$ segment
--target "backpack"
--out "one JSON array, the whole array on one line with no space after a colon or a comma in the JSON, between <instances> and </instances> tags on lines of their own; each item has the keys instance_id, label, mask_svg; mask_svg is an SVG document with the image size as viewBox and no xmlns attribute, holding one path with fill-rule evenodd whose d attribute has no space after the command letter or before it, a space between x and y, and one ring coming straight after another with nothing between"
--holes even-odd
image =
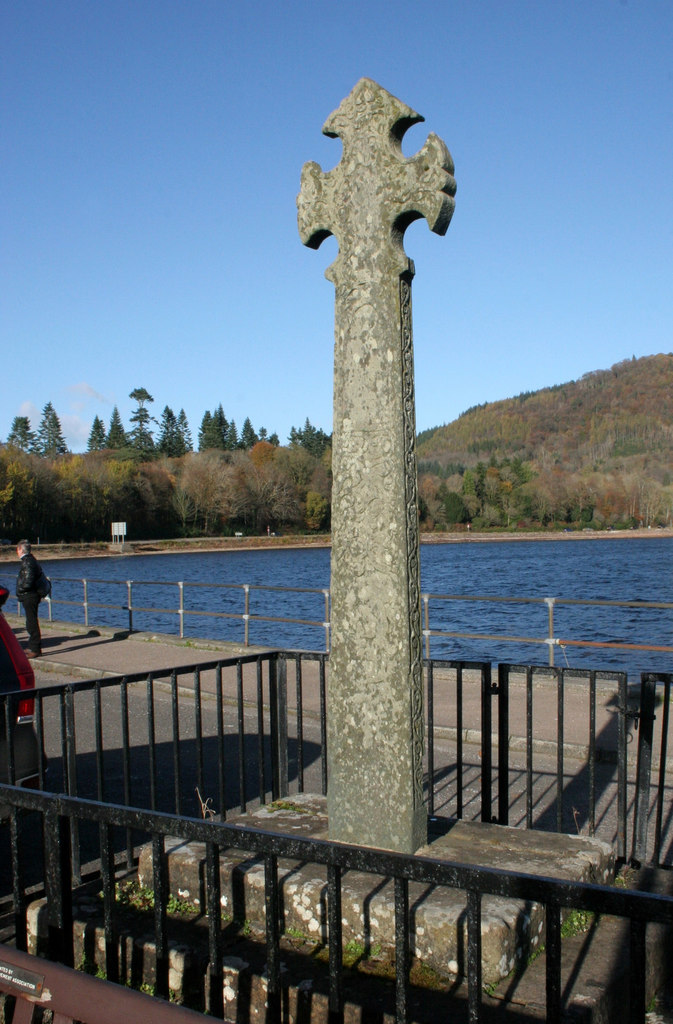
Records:
<instances>
[{"instance_id":1,"label":"backpack","mask_svg":"<svg viewBox=\"0 0 673 1024\"><path fill-rule=\"evenodd\" d=\"M52 587L51 582L42 571L40 576L36 582L35 589L40 598L45 598L51 595Z\"/></svg>"}]
</instances>

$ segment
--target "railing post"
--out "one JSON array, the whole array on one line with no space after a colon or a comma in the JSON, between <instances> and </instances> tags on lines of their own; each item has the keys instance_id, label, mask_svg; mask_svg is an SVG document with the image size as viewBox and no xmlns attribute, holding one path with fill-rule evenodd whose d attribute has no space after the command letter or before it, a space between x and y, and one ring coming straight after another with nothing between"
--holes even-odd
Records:
<instances>
[{"instance_id":1,"label":"railing post","mask_svg":"<svg viewBox=\"0 0 673 1024\"><path fill-rule=\"evenodd\" d=\"M274 800L288 796L288 731L287 708L287 666L285 657L275 655L269 662L270 731L272 767L272 799Z\"/></svg>"},{"instance_id":2,"label":"railing post","mask_svg":"<svg viewBox=\"0 0 673 1024\"><path fill-rule=\"evenodd\" d=\"M179 589L179 635L181 639L184 638L184 583L180 580L177 585Z\"/></svg>"},{"instance_id":3,"label":"railing post","mask_svg":"<svg viewBox=\"0 0 673 1024\"><path fill-rule=\"evenodd\" d=\"M89 606L88 603L88 582L86 578L82 578L83 590L83 598L84 620L84 624L87 628L89 624L88 613Z\"/></svg>"},{"instance_id":4,"label":"railing post","mask_svg":"<svg viewBox=\"0 0 673 1024\"><path fill-rule=\"evenodd\" d=\"M250 588L248 584L244 584L243 586L245 598L243 620L244 618L244 646L249 646L249 592Z\"/></svg>"},{"instance_id":5,"label":"railing post","mask_svg":"<svg viewBox=\"0 0 673 1024\"><path fill-rule=\"evenodd\" d=\"M50 959L70 967L74 965L71 892L70 835L68 818L59 813L57 800L48 803L44 821L45 863L45 890L47 898L48 922L48 955Z\"/></svg>"},{"instance_id":6,"label":"railing post","mask_svg":"<svg viewBox=\"0 0 673 1024\"><path fill-rule=\"evenodd\" d=\"M631 860L634 865L641 865L646 860L649 803L652 761L653 735L657 679L656 673L642 673L641 678L640 710L638 719L639 729L637 760L636 791L634 801L634 818Z\"/></svg>"},{"instance_id":7,"label":"railing post","mask_svg":"<svg viewBox=\"0 0 673 1024\"><path fill-rule=\"evenodd\" d=\"M325 640L325 651L329 653L330 647L330 608L329 604L330 598L330 592L328 588L323 589L324 601L324 618Z\"/></svg>"},{"instance_id":8,"label":"railing post","mask_svg":"<svg viewBox=\"0 0 673 1024\"><path fill-rule=\"evenodd\" d=\"M129 619L129 633L133 632L133 617L132 594L132 583L131 579L126 581L127 587L127 603Z\"/></svg>"},{"instance_id":9,"label":"railing post","mask_svg":"<svg viewBox=\"0 0 673 1024\"><path fill-rule=\"evenodd\" d=\"M430 642L429 619L429 594L422 594L424 626L423 631L425 642L425 655L426 659L430 660Z\"/></svg>"},{"instance_id":10,"label":"railing post","mask_svg":"<svg viewBox=\"0 0 673 1024\"><path fill-rule=\"evenodd\" d=\"M554 667L554 612L555 598L551 597L545 597L544 600L548 608L548 662L550 666Z\"/></svg>"}]
</instances>

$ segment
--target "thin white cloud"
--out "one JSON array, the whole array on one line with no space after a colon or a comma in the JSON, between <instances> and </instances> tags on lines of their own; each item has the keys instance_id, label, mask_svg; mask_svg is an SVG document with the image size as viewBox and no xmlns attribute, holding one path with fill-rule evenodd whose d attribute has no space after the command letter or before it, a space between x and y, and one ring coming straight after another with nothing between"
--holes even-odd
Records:
<instances>
[{"instance_id":1,"label":"thin white cloud","mask_svg":"<svg viewBox=\"0 0 673 1024\"><path fill-rule=\"evenodd\" d=\"M83 419L77 415L65 414L59 417L64 437L69 448L74 451L82 451L86 446L91 429L91 421Z\"/></svg>"},{"instance_id":2,"label":"thin white cloud","mask_svg":"<svg viewBox=\"0 0 673 1024\"><path fill-rule=\"evenodd\" d=\"M98 392L85 381L83 381L70 385L65 390L72 395L74 401L93 399L108 405L113 405L112 400L103 395Z\"/></svg>"},{"instance_id":3,"label":"thin white cloud","mask_svg":"<svg viewBox=\"0 0 673 1024\"><path fill-rule=\"evenodd\" d=\"M34 403L30 401L25 401L20 404L17 415L23 417L28 417L30 421L31 429L36 429L41 419L42 413Z\"/></svg>"}]
</instances>

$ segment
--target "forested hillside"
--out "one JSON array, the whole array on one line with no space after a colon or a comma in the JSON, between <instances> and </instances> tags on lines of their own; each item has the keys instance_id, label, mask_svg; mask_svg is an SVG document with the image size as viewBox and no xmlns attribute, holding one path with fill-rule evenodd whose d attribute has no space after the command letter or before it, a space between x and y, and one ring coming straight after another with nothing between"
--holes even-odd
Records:
<instances>
[{"instance_id":1,"label":"forested hillside","mask_svg":"<svg viewBox=\"0 0 673 1024\"><path fill-rule=\"evenodd\" d=\"M153 399L143 387L130 393L138 405L126 430L115 407L108 430L96 416L86 454L68 453L56 411L49 402L35 432L26 417L16 417L6 444L0 446L0 538L40 537L43 542L109 540L111 521L127 521L129 539L286 531L316 532L329 530L331 493L331 437L306 420L303 428L293 428L286 446L246 420L240 433L219 407L204 414L195 453L186 417L166 407L158 424L147 410ZM673 354L629 360L575 381L467 410L454 422L419 436L419 511L422 530L549 530L669 525L673 522Z\"/></svg>"},{"instance_id":2,"label":"forested hillside","mask_svg":"<svg viewBox=\"0 0 673 1024\"><path fill-rule=\"evenodd\" d=\"M509 526L523 519L527 525L652 525L671 522L673 458L673 354L663 354L620 362L607 370L592 372L575 381L471 408L450 424L423 433L418 440L419 467L425 518L440 526L472 521L474 526Z\"/></svg>"}]
</instances>

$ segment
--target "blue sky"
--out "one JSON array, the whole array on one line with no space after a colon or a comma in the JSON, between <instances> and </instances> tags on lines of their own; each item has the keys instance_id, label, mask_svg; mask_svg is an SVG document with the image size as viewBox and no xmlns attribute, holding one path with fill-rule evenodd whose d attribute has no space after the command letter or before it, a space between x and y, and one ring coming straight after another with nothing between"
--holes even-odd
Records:
<instances>
[{"instance_id":1,"label":"blue sky","mask_svg":"<svg viewBox=\"0 0 673 1024\"><path fill-rule=\"evenodd\" d=\"M673 350L673 0L358 0L160 0L4 0L0 9L0 303L1 383L0 439L5 439L15 415L29 415L34 429L48 400L54 404L72 450L84 450L94 414L108 422L115 403L128 426L132 389L143 386L154 396L153 413L184 407L195 438L204 411L220 404L240 428L245 417L286 439L292 424L331 428L334 292L323 272L337 253L331 238L317 252L301 246L295 204L302 164L313 159L329 170L340 158L340 142L321 136L322 124L361 76L371 77L426 118L405 137L403 152L413 154L432 130L447 142L456 166L456 212L445 238L435 237L421 220L407 231L404 247L417 266L413 290L417 420L419 430L450 421L471 405L570 380L627 358Z\"/></svg>"}]
</instances>

